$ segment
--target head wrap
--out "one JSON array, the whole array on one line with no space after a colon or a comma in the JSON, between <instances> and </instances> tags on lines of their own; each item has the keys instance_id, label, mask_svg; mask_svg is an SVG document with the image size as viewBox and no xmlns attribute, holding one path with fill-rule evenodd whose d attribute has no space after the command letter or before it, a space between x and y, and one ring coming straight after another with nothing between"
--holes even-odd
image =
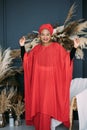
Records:
<instances>
[{"instance_id":1,"label":"head wrap","mask_svg":"<svg viewBox=\"0 0 87 130\"><path fill-rule=\"evenodd\" d=\"M51 36L53 32L53 28L51 24L45 24L41 25L39 29L39 32L40 34L43 29L46 29L50 32Z\"/></svg>"}]
</instances>

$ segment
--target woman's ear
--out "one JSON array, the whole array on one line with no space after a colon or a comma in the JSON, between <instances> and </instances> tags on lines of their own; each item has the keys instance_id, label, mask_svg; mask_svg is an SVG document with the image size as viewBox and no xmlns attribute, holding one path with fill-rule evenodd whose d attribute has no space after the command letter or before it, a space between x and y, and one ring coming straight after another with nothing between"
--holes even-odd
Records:
<instances>
[{"instance_id":1,"label":"woman's ear","mask_svg":"<svg viewBox=\"0 0 87 130\"><path fill-rule=\"evenodd\" d=\"M38 38L40 38L40 34L38 34Z\"/></svg>"},{"instance_id":2,"label":"woman's ear","mask_svg":"<svg viewBox=\"0 0 87 130\"><path fill-rule=\"evenodd\" d=\"M41 38L39 33L37 37L38 39L39 44L41 42Z\"/></svg>"},{"instance_id":3,"label":"woman's ear","mask_svg":"<svg viewBox=\"0 0 87 130\"><path fill-rule=\"evenodd\" d=\"M40 41L40 34L37 35L39 36L37 36Z\"/></svg>"}]
</instances>

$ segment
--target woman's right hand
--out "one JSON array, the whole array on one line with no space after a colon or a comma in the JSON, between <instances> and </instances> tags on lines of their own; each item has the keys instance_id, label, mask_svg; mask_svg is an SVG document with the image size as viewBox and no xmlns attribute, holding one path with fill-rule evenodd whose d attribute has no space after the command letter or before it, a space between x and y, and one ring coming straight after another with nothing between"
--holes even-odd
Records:
<instances>
[{"instance_id":1,"label":"woman's right hand","mask_svg":"<svg viewBox=\"0 0 87 130\"><path fill-rule=\"evenodd\" d=\"M19 42L20 46L24 46L25 42L25 37L23 35L23 37L19 39Z\"/></svg>"}]
</instances>

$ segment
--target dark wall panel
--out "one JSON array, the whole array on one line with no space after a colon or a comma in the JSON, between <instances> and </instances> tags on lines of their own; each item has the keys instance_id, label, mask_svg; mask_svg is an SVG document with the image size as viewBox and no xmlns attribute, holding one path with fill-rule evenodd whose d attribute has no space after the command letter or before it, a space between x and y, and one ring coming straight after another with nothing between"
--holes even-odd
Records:
<instances>
[{"instance_id":1,"label":"dark wall panel","mask_svg":"<svg viewBox=\"0 0 87 130\"><path fill-rule=\"evenodd\" d=\"M58 0L53 0L55 1L50 2L50 0L45 0L43 1L39 0L35 1L31 0L18 0L12 1L14 0L9 0L7 1L6 2L6 14L7 20L6 18L7 28L7 46L9 46L9 45L14 48L18 47L17 42L18 44L18 40L22 35L26 35L28 33L33 31L34 30L38 30L39 25L43 23L49 23L49 22L53 24L56 23L62 24L64 21L67 15L69 7L70 7L69 4L65 4L70 2L68 1L70 0L61 0L59 3Z\"/></svg>"},{"instance_id":2,"label":"dark wall panel","mask_svg":"<svg viewBox=\"0 0 87 130\"><path fill-rule=\"evenodd\" d=\"M87 0L82 0L83 10L83 15L84 19L86 19L87 21Z\"/></svg>"},{"instance_id":3,"label":"dark wall panel","mask_svg":"<svg viewBox=\"0 0 87 130\"><path fill-rule=\"evenodd\" d=\"M78 4L78 0L73 0L75 1L69 0L62 0L60 1L56 0L52 1L48 0L40 1L42 0L33 1L35 0L1 0L4 1L4 35L5 47L17 48L19 47L18 42L19 38L23 35L27 35L26 34L33 31L34 30L38 30L38 27L43 23L49 23L49 22L53 24L58 23L59 25L63 24L67 16L69 10L72 4L76 1L76 2L80 11L78 12L77 10L76 17L77 19L81 17L82 17L82 12L81 5ZM80 2L83 0L79 0Z\"/></svg>"},{"instance_id":4,"label":"dark wall panel","mask_svg":"<svg viewBox=\"0 0 87 130\"><path fill-rule=\"evenodd\" d=\"M78 76L78 78L83 77L83 60L79 59L77 60L78 59L74 59L74 65L73 74L73 78L77 78Z\"/></svg>"},{"instance_id":5,"label":"dark wall panel","mask_svg":"<svg viewBox=\"0 0 87 130\"><path fill-rule=\"evenodd\" d=\"M3 43L3 2L4 1L0 0L0 45L4 44Z\"/></svg>"}]
</instances>

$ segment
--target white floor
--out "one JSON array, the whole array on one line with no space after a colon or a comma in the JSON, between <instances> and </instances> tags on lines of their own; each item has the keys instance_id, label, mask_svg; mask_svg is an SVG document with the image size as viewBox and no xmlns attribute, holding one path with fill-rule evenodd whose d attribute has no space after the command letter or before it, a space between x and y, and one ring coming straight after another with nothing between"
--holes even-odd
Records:
<instances>
[{"instance_id":1,"label":"white floor","mask_svg":"<svg viewBox=\"0 0 87 130\"><path fill-rule=\"evenodd\" d=\"M23 120L22 125L19 126L9 127L9 125L4 126L6 127L0 128L0 130L35 130L33 126L26 126ZM78 120L75 120L73 123L73 129L71 130L79 130L79 127ZM55 130L69 130L66 128L62 125L58 126Z\"/></svg>"},{"instance_id":2,"label":"white floor","mask_svg":"<svg viewBox=\"0 0 87 130\"><path fill-rule=\"evenodd\" d=\"M79 125L78 120L74 120L72 130L79 130ZM55 129L58 130L68 130L68 128L66 128L62 125L59 126Z\"/></svg>"}]
</instances>

